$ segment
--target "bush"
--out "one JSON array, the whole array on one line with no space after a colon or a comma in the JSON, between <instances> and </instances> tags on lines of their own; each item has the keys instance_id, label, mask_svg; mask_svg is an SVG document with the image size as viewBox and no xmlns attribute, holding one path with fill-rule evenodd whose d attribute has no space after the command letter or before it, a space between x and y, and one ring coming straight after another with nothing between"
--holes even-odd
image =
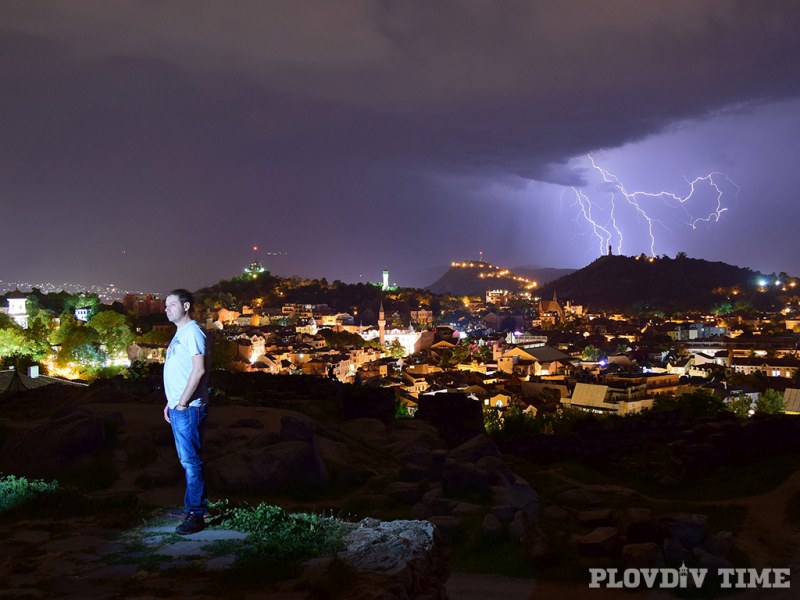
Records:
<instances>
[{"instance_id":1,"label":"bush","mask_svg":"<svg viewBox=\"0 0 800 600\"><path fill-rule=\"evenodd\" d=\"M2 511L19 506L27 502L40 495L49 494L55 492L58 488L58 481L48 482L41 480L29 480L24 477L17 477L13 475L0 476L0 511Z\"/></svg>"},{"instance_id":2,"label":"bush","mask_svg":"<svg viewBox=\"0 0 800 600\"><path fill-rule=\"evenodd\" d=\"M310 558L333 554L342 547L342 523L332 518L304 513L291 514L279 507L262 503L255 506L232 507L225 501L211 503L209 509L216 514L215 523L223 527L249 533L248 543L239 559L244 562L265 562L273 564L296 565Z\"/></svg>"},{"instance_id":3,"label":"bush","mask_svg":"<svg viewBox=\"0 0 800 600\"><path fill-rule=\"evenodd\" d=\"M749 417L750 415L751 406L752 402L749 396L743 394L733 398L728 402L728 408L738 417L742 418Z\"/></svg>"},{"instance_id":4,"label":"bush","mask_svg":"<svg viewBox=\"0 0 800 600\"><path fill-rule=\"evenodd\" d=\"M703 389L699 389L674 398L657 398L654 403L653 412L679 412L682 416L690 418L697 417L716 416L727 409L724 401L713 395L710 391Z\"/></svg>"},{"instance_id":5,"label":"bush","mask_svg":"<svg viewBox=\"0 0 800 600\"><path fill-rule=\"evenodd\" d=\"M783 394L773 389L767 389L764 393L760 394L755 406L755 410L757 413L768 414L776 414L784 412L785 408Z\"/></svg>"}]
</instances>

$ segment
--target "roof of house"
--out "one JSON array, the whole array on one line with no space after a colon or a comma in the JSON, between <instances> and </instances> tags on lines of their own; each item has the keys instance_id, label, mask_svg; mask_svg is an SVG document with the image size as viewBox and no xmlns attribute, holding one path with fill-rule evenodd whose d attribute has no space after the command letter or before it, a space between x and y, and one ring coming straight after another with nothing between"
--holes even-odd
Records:
<instances>
[{"instance_id":1,"label":"roof of house","mask_svg":"<svg viewBox=\"0 0 800 600\"><path fill-rule=\"evenodd\" d=\"M787 412L800 412L800 389L794 388L787 388L784 393L784 410Z\"/></svg>"},{"instance_id":2,"label":"roof of house","mask_svg":"<svg viewBox=\"0 0 800 600\"><path fill-rule=\"evenodd\" d=\"M78 382L46 376L30 377L22 372L12 369L0 371L0 397L6 397L21 391L41 387L52 384L59 384L85 386L86 384L82 382Z\"/></svg>"},{"instance_id":3,"label":"roof of house","mask_svg":"<svg viewBox=\"0 0 800 600\"><path fill-rule=\"evenodd\" d=\"M738 366L757 366L780 367L800 367L800 360L793 358L757 358L735 358L732 360L732 364Z\"/></svg>"},{"instance_id":4,"label":"roof of house","mask_svg":"<svg viewBox=\"0 0 800 600\"><path fill-rule=\"evenodd\" d=\"M523 358L530 357L531 360L542 362L549 362L570 359L571 357L567 354L550 346L540 346L523 348L518 346L507 351L503 356L513 355L517 355Z\"/></svg>"},{"instance_id":5,"label":"roof of house","mask_svg":"<svg viewBox=\"0 0 800 600\"><path fill-rule=\"evenodd\" d=\"M582 406L601 407L605 407L605 398L608 390L608 386L602 385L581 383L577 383L570 400L570 403Z\"/></svg>"}]
</instances>

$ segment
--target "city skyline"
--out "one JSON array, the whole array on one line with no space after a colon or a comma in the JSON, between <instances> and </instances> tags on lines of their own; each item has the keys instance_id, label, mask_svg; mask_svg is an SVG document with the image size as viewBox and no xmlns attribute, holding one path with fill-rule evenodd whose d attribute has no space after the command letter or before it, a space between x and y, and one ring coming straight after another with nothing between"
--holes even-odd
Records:
<instances>
[{"instance_id":1,"label":"city skyline","mask_svg":"<svg viewBox=\"0 0 800 600\"><path fill-rule=\"evenodd\" d=\"M384 267L403 286L429 286L453 260L478 259L478 252L497 265L581 268L612 246L615 254L686 254L768 272L800 273L800 243L793 163L800 147L800 10L796 3L664 2L454 3L242 2L233 7L211 2L97 3L78 0L70 3L6 2L0 9L0 66L7 91L0 99L2 206L6 228L0 239L3 281L113 282L123 289L199 288L236 275L250 261L252 245L260 246L261 260L275 275L377 282Z\"/></svg>"}]
</instances>

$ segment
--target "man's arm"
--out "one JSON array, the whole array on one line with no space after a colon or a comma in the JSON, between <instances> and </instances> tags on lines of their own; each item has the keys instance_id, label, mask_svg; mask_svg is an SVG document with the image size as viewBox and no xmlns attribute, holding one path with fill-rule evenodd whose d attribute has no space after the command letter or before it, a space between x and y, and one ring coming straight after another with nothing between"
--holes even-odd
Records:
<instances>
[{"instance_id":1,"label":"man's arm","mask_svg":"<svg viewBox=\"0 0 800 600\"><path fill-rule=\"evenodd\" d=\"M178 401L177 411L187 409L192 399L191 396L195 391L201 379L205 372L204 358L203 354L196 354L192 356L192 368L185 388Z\"/></svg>"}]
</instances>

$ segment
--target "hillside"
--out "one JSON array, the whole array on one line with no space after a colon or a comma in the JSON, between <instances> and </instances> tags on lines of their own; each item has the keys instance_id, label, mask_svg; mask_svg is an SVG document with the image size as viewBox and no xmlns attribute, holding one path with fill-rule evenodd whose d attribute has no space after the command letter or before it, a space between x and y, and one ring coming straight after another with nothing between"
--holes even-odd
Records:
<instances>
[{"instance_id":1,"label":"hillside","mask_svg":"<svg viewBox=\"0 0 800 600\"><path fill-rule=\"evenodd\" d=\"M627 310L634 308L665 310L706 310L724 302L759 308L770 305L780 290L758 288L759 279L765 277L761 273L724 263L688 258L661 258L653 259L619 256L604 256L581 269L542 286L538 293L543 297L550 297L555 292L560 297L570 298L576 302L588 305L593 309L606 309Z\"/></svg>"},{"instance_id":2,"label":"hillside","mask_svg":"<svg viewBox=\"0 0 800 600\"><path fill-rule=\"evenodd\" d=\"M531 267L523 267L512 269L507 269L482 261L463 262L453 262L448 270L436 281L425 289L435 294L472 295L482 295L489 289L502 289L517 290L530 289L533 283L540 285L572 272L572 269L562 269Z\"/></svg>"}]
</instances>

